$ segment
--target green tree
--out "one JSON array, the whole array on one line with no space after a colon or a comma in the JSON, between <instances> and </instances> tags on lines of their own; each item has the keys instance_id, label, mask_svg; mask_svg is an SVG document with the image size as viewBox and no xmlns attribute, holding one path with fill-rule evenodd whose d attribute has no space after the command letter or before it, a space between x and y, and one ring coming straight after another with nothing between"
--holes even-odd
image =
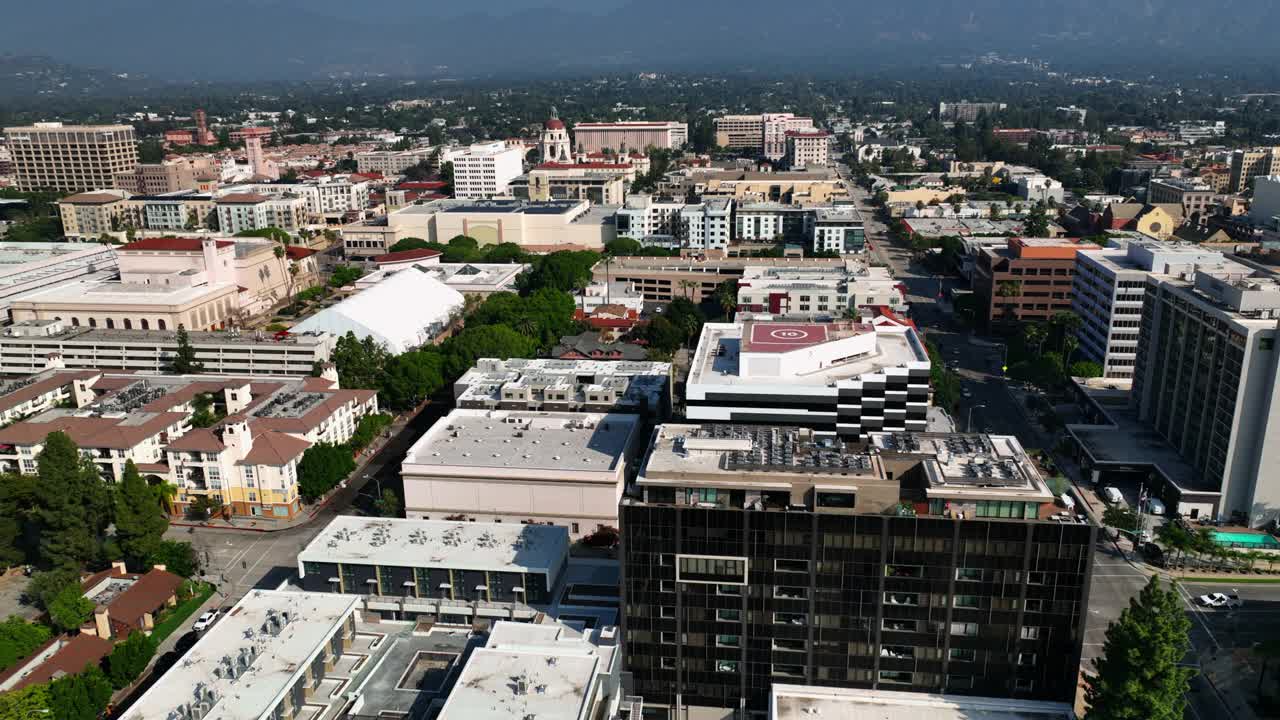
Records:
<instances>
[{"instance_id":1,"label":"green tree","mask_svg":"<svg viewBox=\"0 0 1280 720\"><path fill-rule=\"evenodd\" d=\"M519 283L523 294L528 294L540 288L547 287L567 292L571 292L586 286L591 279L593 266L601 259L600 254L592 251L558 251L540 257L529 272L521 276Z\"/></svg>"},{"instance_id":2,"label":"green tree","mask_svg":"<svg viewBox=\"0 0 1280 720\"><path fill-rule=\"evenodd\" d=\"M1148 584L1121 614L1120 618L1108 626L1102 655L1094 660L1094 673L1086 675L1086 702L1089 708L1085 720L1180 720L1184 717L1189 681L1195 670L1180 665L1189 644L1188 634L1191 623L1181 599L1175 591L1162 589L1159 576L1153 576Z\"/></svg>"},{"instance_id":3,"label":"green tree","mask_svg":"<svg viewBox=\"0 0 1280 720\"><path fill-rule=\"evenodd\" d=\"M408 237L398 241L388 248L388 252L397 252L422 249L436 249L443 252L443 249L436 245L420 238L412 237Z\"/></svg>"},{"instance_id":4,"label":"green tree","mask_svg":"<svg viewBox=\"0 0 1280 720\"><path fill-rule=\"evenodd\" d=\"M96 666L89 666L78 674L68 675L53 681L49 684L49 707L53 716L59 720L96 720L108 704L113 693L111 684L101 669Z\"/></svg>"},{"instance_id":5,"label":"green tree","mask_svg":"<svg viewBox=\"0 0 1280 720\"><path fill-rule=\"evenodd\" d=\"M39 481L38 494L40 535L39 554L41 564L46 567L78 568L100 555L102 538L110 519L110 495L97 467L89 458L82 456L78 447L61 431L48 434L37 464Z\"/></svg>"},{"instance_id":6,"label":"green tree","mask_svg":"<svg viewBox=\"0 0 1280 720\"><path fill-rule=\"evenodd\" d=\"M1025 324L1022 329L1024 342L1027 347L1035 346L1037 355L1041 354L1045 340L1048 338L1048 329L1044 323L1036 322Z\"/></svg>"},{"instance_id":7,"label":"green tree","mask_svg":"<svg viewBox=\"0 0 1280 720\"><path fill-rule=\"evenodd\" d=\"M195 374L203 371L203 364L196 359L195 350L191 344L189 336L184 326L180 325L177 331L176 341L177 347L171 363L171 370L176 374Z\"/></svg>"},{"instance_id":8,"label":"green tree","mask_svg":"<svg viewBox=\"0 0 1280 720\"><path fill-rule=\"evenodd\" d=\"M164 149L160 140L155 138L146 138L138 143L138 159L140 163L151 164L158 164L164 160Z\"/></svg>"},{"instance_id":9,"label":"green tree","mask_svg":"<svg viewBox=\"0 0 1280 720\"><path fill-rule=\"evenodd\" d=\"M687 298L678 297L669 302L663 313L672 324L683 332L683 343L692 347L697 341L701 333L705 320L705 316L699 306Z\"/></svg>"},{"instance_id":10,"label":"green tree","mask_svg":"<svg viewBox=\"0 0 1280 720\"><path fill-rule=\"evenodd\" d=\"M225 416L216 410L213 393L199 393L192 400L194 411L191 417L191 426L198 428L209 428L221 420Z\"/></svg>"},{"instance_id":11,"label":"green tree","mask_svg":"<svg viewBox=\"0 0 1280 720\"><path fill-rule=\"evenodd\" d=\"M738 303L737 280L728 280L718 284L714 292L714 297L721 310L726 318L732 318Z\"/></svg>"},{"instance_id":12,"label":"green tree","mask_svg":"<svg viewBox=\"0 0 1280 720\"><path fill-rule=\"evenodd\" d=\"M441 353L444 357L443 368L446 381L451 381L459 377L472 367L478 358L493 358L506 359L514 357L533 358L538 347L538 340L521 334L506 325L467 326L461 332L445 341L441 346Z\"/></svg>"},{"instance_id":13,"label":"green tree","mask_svg":"<svg viewBox=\"0 0 1280 720\"><path fill-rule=\"evenodd\" d=\"M618 256L633 256L639 254L642 246L641 243L629 237L622 236L605 244L605 250L609 255Z\"/></svg>"},{"instance_id":14,"label":"green tree","mask_svg":"<svg viewBox=\"0 0 1280 720\"><path fill-rule=\"evenodd\" d=\"M1049 233L1049 220L1043 206L1037 203L1031 210L1028 216L1024 222L1023 233L1026 237L1039 238L1047 237Z\"/></svg>"},{"instance_id":15,"label":"green tree","mask_svg":"<svg viewBox=\"0 0 1280 720\"><path fill-rule=\"evenodd\" d=\"M35 650L45 643L52 635L51 629L44 625L28 622L20 617L12 615L0 625L0 670L6 669L18 661L27 657Z\"/></svg>"},{"instance_id":16,"label":"green tree","mask_svg":"<svg viewBox=\"0 0 1280 720\"><path fill-rule=\"evenodd\" d=\"M49 617L54 626L63 631L73 631L85 624L93 615L94 603L84 596L79 582L68 584L53 597L48 606Z\"/></svg>"},{"instance_id":17,"label":"green tree","mask_svg":"<svg viewBox=\"0 0 1280 720\"><path fill-rule=\"evenodd\" d=\"M369 337L358 339L351 331L336 341L332 357L338 372L341 387L351 389L379 389L383 381L384 370L391 357L386 348Z\"/></svg>"},{"instance_id":18,"label":"green tree","mask_svg":"<svg viewBox=\"0 0 1280 720\"><path fill-rule=\"evenodd\" d=\"M164 565L167 571L184 578L190 578L197 573L199 566L195 551L191 543L182 541L162 540L149 560L150 565Z\"/></svg>"},{"instance_id":19,"label":"green tree","mask_svg":"<svg viewBox=\"0 0 1280 720\"><path fill-rule=\"evenodd\" d=\"M362 450L370 445L376 436L392 424L392 417L384 413L374 413L363 416L360 420L348 443L351 448L357 451Z\"/></svg>"},{"instance_id":20,"label":"green tree","mask_svg":"<svg viewBox=\"0 0 1280 720\"><path fill-rule=\"evenodd\" d=\"M59 568L52 570L35 572L24 593L25 599L36 607L46 611L55 596L67 585L78 583L80 578L78 570L70 568Z\"/></svg>"},{"instance_id":21,"label":"green tree","mask_svg":"<svg viewBox=\"0 0 1280 720\"><path fill-rule=\"evenodd\" d=\"M245 230L236 234L235 237L247 237L264 238L272 240L285 245L291 244L294 239L290 233L282 228L272 226L270 227Z\"/></svg>"},{"instance_id":22,"label":"green tree","mask_svg":"<svg viewBox=\"0 0 1280 720\"><path fill-rule=\"evenodd\" d=\"M1132 509L1122 505L1116 504L1108 506L1104 511L1103 518L1103 524L1125 532L1130 532L1134 531L1138 528L1139 518L1136 512Z\"/></svg>"},{"instance_id":23,"label":"green tree","mask_svg":"<svg viewBox=\"0 0 1280 720\"><path fill-rule=\"evenodd\" d=\"M1087 378L1096 378L1103 376L1103 367L1098 363L1091 361L1078 361L1071 364L1069 373L1072 377Z\"/></svg>"},{"instance_id":24,"label":"green tree","mask_svg":"<svg viewBox=\"0 0 1280 720\"><path fill-rule=\"evenodd\" d=\"M650 349L660 354L670 355L676 351L683 343L685 339L685 332L664 316L660 315L653 318L644 329L644 336Z\"/></svg>"},{"instance_id":25,"label":"green tree","mask_svg":"<svg viewBox=\"0 0 1280 720\"><path fill-rule=\"evenodd\" d=\"M379 402L392 409L403 410L414 408L424 400L433 395L444 385L443 369L444 359L439 352L410 351L394 357L385 365L385 373L379 393Z\"/></svg>"},{"instance_id":26,"label":"green tree","mask_svg":"<svg viewBox=\"0 0 1280 720\"><path fill-rule=\"evenodd\" d=\"M163 512L155 489L144 480L132 460L127 460L120 486L115 495L115 518L116 538L127 560L136 567L143 567L158 551L162 537L169 525L167 516Z\"/></svg>"},{"instance_id":27,"label":"green tree","mask_svg":"<svg viewBox=\"0 0 1280 720\"><path fill-rule=\"evenodd\" d=\"M299 492L309 503L321 497L354 471L356 466L350 448L345 445L337 445L321 441L307 449L297 466Z\"/></svg>"},{"instance_id":28,"label":"green tree","mask_svg":"<svg viewBox=\"0 0 1280 720\"><path fill-rule=\"evenodd\" d=\"M117 644L105 660L107 677L113 688L118 690L128 686L141 675L154 655L158 645L153 636L143 632L131 632L123 642Z\"/></svg>"},{"instance_id":29,"label":"green tree","mask_svg":"<svg viewBox=\"0 0 1280 720\"><path fill-rule=\"evenodd\" d=\"M23 689L0 694L0 720L31 720L35 718L53 718L52 711L50 707L49 687L47 683L26 686Z\"/></svg>"},{"instance_id":30,"label":"green tree","mask_svg":"<svg viewBox=\"0 0 1280 720\"><path fill-rule=\"evenodd\" d=\"M329 284L333 287L343 287L349 285L364 275L365 271L361 268L350 265L339 265L334 268L331 274Z\"/></svg>"},{"instance_id":31,"label":"green tree","mask_svg":"<svg viewBox=\"0 0 1280 720\"><path fill-rule=\"evenodd\" d=\"M382 494L375 502L375 509L381 517L401 517L401 504L398 496L392 488L384 488Z\"/></svg>"}]
</instances>

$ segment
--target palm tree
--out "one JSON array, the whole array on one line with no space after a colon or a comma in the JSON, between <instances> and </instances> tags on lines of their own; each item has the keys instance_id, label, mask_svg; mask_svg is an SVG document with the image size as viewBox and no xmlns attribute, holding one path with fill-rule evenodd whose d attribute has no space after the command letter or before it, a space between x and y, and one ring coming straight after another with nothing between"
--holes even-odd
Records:
<instances>
[{"instance_id":1,"label":"palm tree","mask_svg":"<svg viewBox=\"0 0 1280 720\"><path fill-rule=\"evenodd\" d=\"M178 492L178 485L162 481L155 485L157 496L160 503L165 512L170 515L174 515L174 506L173 504Z\"/></svg>"},{"instance_id":2,"label":"palm tree","mask_svg":"<svg viewBox=\"0 0 1280 720\"><path fill-rule=\"evenodd\" d=\"M690 292L692 288L697 287L697 282L686 279L679 281L679 285L683 292L686 299L690 299Z\"/></svg>"},{"instance_id":3,"label":"palm tree","mask_svg":"<svg viewBox=\"0 0 1280 720\"><path fill-rule=\"evenodd\" d=\"M1079 340L1073 335L1069 335L1063 338L1063 355L1062 357L1063 373L1066 374L1070 365L1070 359L1071 355L1079 346Z\"/></svg>"},{"instance_id":4,"label":"palm tree","mask_svg":"<svg viewBox=\"0 0 1280 720\"><path fill-rule=\"evenodd\" d=\"M1037 322L1026 325L1023 329L1024 340L1027 345L1035 345L1037 349L1036 353L1038 357L1042 352L1043 344L1048 336L1048 328L1042 323Z\"/></svg>"}]
</instances>

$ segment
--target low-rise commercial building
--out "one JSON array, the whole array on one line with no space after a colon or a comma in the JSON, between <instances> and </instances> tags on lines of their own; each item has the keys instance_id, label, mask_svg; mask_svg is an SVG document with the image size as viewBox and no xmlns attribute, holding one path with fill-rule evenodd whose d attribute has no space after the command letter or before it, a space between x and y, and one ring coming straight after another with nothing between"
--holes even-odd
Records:
<instances>
[{"instance_id":1,"label":"low-rise commercial building","mask_svg":"<svg viewBox=\"0 0 1280 720\"><path fill-rule=\"evenodd\" d=\"M874 308L885 308L894 312L904 310L904 298L899 284L883 267L871 267L861 261L848 261L842 266L798 268L761 266L747 267L738 283L737 310L805 320L842 318L861 309L870 317L875 314Z\"/></svg>"},{"instance_id":2,"label":"low-rise commercial building","mask_svg":"<svg viewBox=\"0 0 1280 720\"><path fill-rule=\"evenodd\" d=\"M1047 320L1057 312L1071 309L1073 280L1076 264L1076 254L1082 248L1076 241L1038 238L1009 238L1006 248L983 248L977 258L973 286L979 302L978 320L986 327L1032 320Z\"/></svg>"},{"instance_id":3,"label":"low-rise commercial building","mask_svg":"<svg viewBox=\"0 0 1280 720\"><path fill-rule=\"evenodd\" d=\"M874 432L866 445L823 437L803 426L664 425L656 429L633 489L621 503L625 651L637 692L650 704L693 716L706 707L742 714L767 711L775 682L929 693L948 692L1071 703L1076 694L1097 527L1060 513L1045 479L1014 436Z\"/></svg>"},{"instance_id":4,"label":"low-rise commercial building","mask_svg":"<svg viewBox=\"0 0 1280 720\"><path fill-rule=\"evenodd\" d=\"M134 169L118 173L114 177L114 187L135 195L154 195L196 189L197 184L193 167L184 160L163 160L158 163L145 163L137 165Z\"/></svg>"},{"instance_id":5,"label":"low-rise commercial building","mask_svg":"<svg viewBox=\"0 0 1280 720\"><path fill-rule=\"evenodd\" d=\"M483 358L454 383L454 396L457 407L472 409L541 410L556 412L629 413L656 419L668 417L671 409L671 364L662 362L541 359L508 359Z\"/></svg>"},{"instance_id":6,"label":"low-rise commercial building","mask_svg":"<svg viewBox=\"0 0 1280 720\"><path fill-rule=\"evenodd\" d=\"M1201 181L1181 178L1153 178L1148 185L1147 202L1154 205L1169 204L1181 205L1182 210L1181 217L1189 219L1194 217L1204 220L1217 202L1217 195L1211 186Z\"/></svg>"},{"instance_id":7,"label":"low-rise commercial building","mask_svg":"<svg viewBox=\"0 0 1280 720\"><path fill-rule=\"evenodd\" d=\"M467 624L475 617L531 620L539 607L550 607L569 559L570 536L564 527L536 524L474 523L436 520L339 517L326 526L298 555L299 580L303 588L312 592L346 593L365 596L364 609L386 620L415 620L428 616L437 622Z\"/></svg>"},{"instance_id":8,"label":"low-rise commercial building","mask_svg":"<svg viewBox=\"0 0 1280 720\"><path fill-rule=\"evenodd\" d=\"M617 122L586 122L574 124L574 148L583 153L595 153L610 150L619 154L637 150L642 152L650 148L673 150L681 148L688 142L688 125L682 122L666 121L643 122L637 121Z\"/></svg>"},{"instance_id":9,"label":"low-rise commercial building","mask_svg":"<svg viewBox=\"0 0 1280 720\"><path fill-rule=\"evenodd\" d=\"M420 265L416 261L387 264L379 259L402 254L400 252L373 258L381 269L358 279L355 284L356 288L362 290L372 287L392 274L413 268L465 296L473 295L484 296L497 292L516 292L518 277L530 269L530 265L507 263L448 263L430 262ZM425 251L402 251L407 254Z\"/></svg>"},{"instance_id":10,"label":"low-rise commercial building","mask_svg":"<svg viewBox=\"0 0 1280 720\"><path fill-rule=\"evenodd\" d=\"M456 409L436 423L407 453L400 471L404 480L406 517L423 519L462 518L509 523L549 523L566 527L574 538L592 533L601 526L617 527L617 509L633 458L642 442L639 415L616 414Z\"/></svg>"},{"instance_id":11,"label":"low-rise commercial building","mask_svg":"<svg viewBox=\"0 0 1280 720\"><path fill-rule=\"evenodd\" d=\"M357 171L362 174L371 173L378 173L384 176L390 176L399 175L409 168L424 163L430 163L437 153L437 148L418 148L407 150L371 151L357 153L353 156L357 164Z\"/></svg>"},{"instance_id":12,"label":"low-rise commercial building","mask_svg":"<svg viewBox=\"0 0 1280 720\"><path fill-rule=\"evenodd\" d=\"M786 148L785 162L788 167L794 169L800 169L817 166L824 167L830 164L830 153L833 137L830 132L819 130L807 130L805 131L788 131L785 136Z\"/></svg>"},{"instance_id":13,"label":"low-rise commercial building","mask_svg":"<svg viewBox=\"0 0 1280 720\"><path fill-rule=\"evenodd\" d=\"M843 322L819 323L753 321L705 324L686 380L686 415L691 421L772 424L798 424L831 435L862 437L873 431L924 430L929 399L929 357L913 327L879 316L868 323Z\"/></svg>"},{"instance_id":14,"label":"low-rise commercial building","mask_svg":"<svg viewBox=\"0 0 1280 720\"><path fill-rule=\"evenodd\" d=\"M437 279L431 266L420 268L412 266L385 276L378 282L304 319L293 327L294 332L323 333L339 337L352 333L361 340L368 338L395 354L440 342L466 303L463 294Z\"/></svg>"},{"instance_id":15,"label":"low-rise commercial building","mask_svg":"<svg viewBox=\"0 0 1280 720\"><path fill-rule=\"evenodd\" d=\"M746 267L763 267L836 268L843 267L844 260L836 258L747 258L735 257L702 259L686 258L614 257L608 263L600 262L592 269L593 280L629 283L649 301L668 302L677 297L685 297L698 304L713 295L721 283L742 278Z\"/></svg>"},{"instance_id":16,"label":"low-rise commercial building","mask_svg":"<svg viewBox=\"0 0 1280 720\"><path fill-rule=\"evenodd\" d=\"M117 252L111 245L93 243L25 242L0 242L0 317L12 321L8 308L12 299L19 298L28 292L88 278L109 278L117 272Z\"/></svg>"},{"instance_id":17,"label":"low-rise commercial building","mask_svg":"<svg viewBox=\"0 0 1280 720\"><path fill-rule=\"evenodd\" d=\"M220 619L216 631L203 634L189 651L123 712L122 720L149 720L174 717L219 717L228 720L260 720L270 718L321 717L336 711L345 700L334 691L342 686L327 678L340 667L349 672L359 658L354 655L359 598L351 595L282 591L252 590Z\"/></svg>"},{"instance_id":18,"label":"low-rise commercial building","mask_svg":"<svg viewBox=\"0 0 1280 720\"><path fill-rule=\"evenodd\" d=\"M72 326L63 320L34 320L15 323L0 334L0 373L11 374L35 373L50 367L63 367L69 370L121 370L160 373L171 368L178 347L176 330L109 329ZM323 334L293 333L279 336L261 332L214 332L192 331L187 335L203 373L258 376L279 375L305 376L330 359L336 337Z\"/></svg>"}]
</instances>

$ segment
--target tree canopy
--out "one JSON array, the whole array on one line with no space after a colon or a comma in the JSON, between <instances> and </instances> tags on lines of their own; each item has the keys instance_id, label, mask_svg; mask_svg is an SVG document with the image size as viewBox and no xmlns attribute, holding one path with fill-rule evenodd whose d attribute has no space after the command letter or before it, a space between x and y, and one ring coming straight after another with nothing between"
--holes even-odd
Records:
<instances>
[{"instance_id":1,"label":"tree canopy","mask_svg":"<svg viewBox=\"0 0 1280 720\"><path fill-rule=\"evenodd\" d=\"M137 568L143 568L158 552L163 534L168 527L168 519L162 509L156 490L144 480L132 460L127 460L123 476L115 495L115 517L116 539L127 561Z\"/></svg>"},{"instance_id":2,"label":"tree canopy","mask_svg":"<svg viewBox=\"0 0 1280 720\"><path fill-rule=\"evenodd\" d=\"M47 567L80 568L89 561L100 557L105 530L110 522L111 504L109 491L92 460L80 454L79 449L66 434L59 431L48 435L38 461L38 492L40 536L39 553L41 563Z\"/></svg>"},{"instance_id":3,"label":"tree canopy","mask_svg":"<svg viewBox=\"0 0 1280 720\"><path fill-rule=\"evenodd\" d=\"M307 449L298 464L297 470L299 491L303 498L310 502L322 496L353 472L356 466L350 448L346 445L337 445L321 441Z\"/></svg>"},{"instance_id":4,"label":"tree canopy","mask_svg":"<svg viewBox=\"0 0 1280 720\"><path fill-rule=\"evenodd\" d=\"M184 326L179 326L176 337L177 348L171 363L171 370L176 374L194 374L203 371L203 364L196 359L195 350L190 341L189 335Z\"/></svg>"}]
</instances>

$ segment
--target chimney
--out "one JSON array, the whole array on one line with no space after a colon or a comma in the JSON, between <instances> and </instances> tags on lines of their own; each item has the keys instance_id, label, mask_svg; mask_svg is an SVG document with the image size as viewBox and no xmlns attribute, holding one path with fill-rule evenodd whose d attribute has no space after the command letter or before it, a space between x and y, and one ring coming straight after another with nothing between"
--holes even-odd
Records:
<instances>
[{"instance_id":1,"label":"chimney","mask_svg":"<svg viewBox=\"0 0 1280 720\"><path fill-rule=\"evenodd\" d=\"M111 632L108 611L106 608L100 608L95 610L93 618L94 633L98 637L104 639L111 639Z\"/></svg>"},{"instance_id":2,"label":"chimney","mask_svg":"<svg viewBox=\"0 0 1280 720\"><path fill-rule=\"evenodd\" d=\"M112 569L114 574L122 575L127 573L127 569L125 561L116 561L111 564Z\"/></svg>"},{"instance_id":3,"label":"chimney","mask_svg":"<svg viewBox=\"0 0 1280 720\"><path fill-rule=\"evenodd\" d=\"M321 377L332 383L332 389L339 389L339 377L336 368L336 364L331 361L324 361L321 366Z\"/></svg>"},{"instance_id":4,"label":"chimney","mask_svg":"<svg viewBox=\"0 0 1280 720\"><path fill-rule=\"evenodd\" d=\"M207 278L209 283L215 283L220 281L221 268L218 263L217 252L217 242L212 238L206 237L201 240L203 259Z\"/></svg>"},{"instance_id":5,"label":"chimney","mask_svg":"<svg viewBox=\"0 0 1280 720\"><path fill-rule=\"evenodd\" d=\"M164 564L153 564L153 570L162 571L167 571L167 566Z\"/></svg>"},{"instance_id":6,"label":"chimney","mask_svg":"<svg viewBox=\"0 0 1280 720\"><path fill-rule=\"evenodd\" d=\"M45 369L65 369L66 365L63 357L60 352L50 352L46 357Z\"/></svg>"}]
</instances>

